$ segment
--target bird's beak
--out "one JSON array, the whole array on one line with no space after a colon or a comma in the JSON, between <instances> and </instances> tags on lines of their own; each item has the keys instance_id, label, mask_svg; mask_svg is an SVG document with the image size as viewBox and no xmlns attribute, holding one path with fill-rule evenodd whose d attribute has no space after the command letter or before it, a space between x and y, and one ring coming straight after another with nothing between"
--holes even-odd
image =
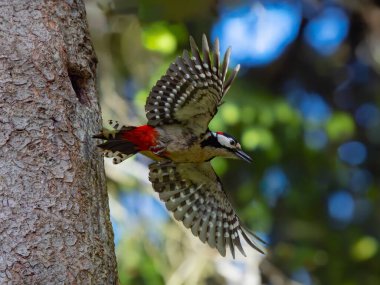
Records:
<instances>
[{"instance_id":1,"label":"bird's beak","mask_svg":"<svg viewBox=\"0 0 380 285\"><path fill-rule=\"evenodd\" d=\"M253 161L251 157L241 150L236 150L235 153L236 156L241 159L247 162L251 163Z\"/></svg>"}]
</instances>

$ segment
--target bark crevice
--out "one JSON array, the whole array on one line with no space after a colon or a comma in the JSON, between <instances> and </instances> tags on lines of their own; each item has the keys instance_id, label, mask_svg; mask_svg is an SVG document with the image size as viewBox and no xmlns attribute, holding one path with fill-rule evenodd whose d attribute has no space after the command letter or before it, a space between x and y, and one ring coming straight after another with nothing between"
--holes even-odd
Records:
<instances>
[{"instance_id":1,"label":"bark crevice","mask_svg":"<svg viewBox=\"0 0 380 285\"><path fill-rule=\"evenodd\" d=\"M69 70L68 75L73 89L76 95L76 96L81 104L88 105L90 102L88 95L87 97L87 92L88 80L77 75Z\"/></svg>"}]
</instances>

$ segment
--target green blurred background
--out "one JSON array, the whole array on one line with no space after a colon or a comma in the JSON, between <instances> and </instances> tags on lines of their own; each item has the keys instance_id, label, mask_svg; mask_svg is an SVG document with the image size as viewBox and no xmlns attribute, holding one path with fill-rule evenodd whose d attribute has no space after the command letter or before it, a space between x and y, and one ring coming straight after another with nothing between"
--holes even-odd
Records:
<instances>
[{"instance_id":1,"label":"green blurred background","mask_svg":"<svg viewBox=\"0 0 380 285\"><path fill-rule=\"evenodd\" d=\"M232 45L232 65L241 64L242 69L210 127L213 131L223 130L240 139L242 146L255 160L249 165L240 161L216 159L212 162L242 221L268 243L268 254L263 256L247 248L248 258L223 258L203 244L180 225L174 222L154 193L148 180L148 158L137 156L115 167L106 159L111 211L121 284L306 284L339 285L380 284L379 224L380 152L380 5L374 1L233 1L211 0L179 1L173 0L85 1L91 34L99 62L98 85L104 121L114 118L126 125L145 125L144 104L150 90L176 56L189 47L189 34L199 43L203 32L212 40L219 36L222 51Z\"/></svg>"}]
</instances>

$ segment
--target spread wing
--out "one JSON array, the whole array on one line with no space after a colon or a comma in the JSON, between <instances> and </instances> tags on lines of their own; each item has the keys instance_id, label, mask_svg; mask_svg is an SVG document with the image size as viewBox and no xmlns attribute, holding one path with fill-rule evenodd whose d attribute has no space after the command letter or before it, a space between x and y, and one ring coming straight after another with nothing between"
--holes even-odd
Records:
<instances>
[{"instance_id":1,"label":"spread wing","mask_svg":"<svg viewBox=\"0 0 380 285\"><path fill-rule=\"evenodd\" d=\"M181 124L193 130L194 133L199 135L206 131L209 123L217 111L223 97L226 93L231 85L239 69L239 65L234 69L230 76L226 78L229 62L230 52L230 48L225 52L223 63L220 63L219 42L216 38L213 51L210 51L206 36L203 34L202 53L202 57L192 37L190 37L191 53L191 57L187 50L171 64L165 75L161 77L151 91L147 100L145 108L148 124L154 126L158 126L166 124Z\"/></svg>"},{"instance_id":2,"label":"spread wing","mask_svg":"<svg viewBox=\"0 0 380 285\"><path fill-rule=\"evenodd\" d=\"M190 229L194 235L199 237L202 242L207 242L212 248L216 247L222 256L225 256L227 246L229 246L232 256L235 257L235 247L239 249L242 254L246 256L241 244L240 238L243 237L251 247L262 253L262 250L256 246L254 242L250 239L249 234L260 241L258 237L251 233L242 226L223 189L220 181L209 162L197 163L174 163L169 161L162 163L154 163L149 166L150 170L149 179L152 182L154 190L158 193L160 198L165 204L168 210L173 212L175 218L183 223L185 227Z\"/></svg>"}]
</instances>

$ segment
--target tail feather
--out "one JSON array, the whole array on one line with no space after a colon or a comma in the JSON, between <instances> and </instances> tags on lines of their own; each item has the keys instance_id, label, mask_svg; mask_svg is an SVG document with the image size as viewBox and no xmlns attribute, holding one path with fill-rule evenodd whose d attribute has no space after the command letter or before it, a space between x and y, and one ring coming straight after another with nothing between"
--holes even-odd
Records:
<instances>
[{"instance_id":1,"label":"tail feather","mask_svg":"<svg viewBox=\"0 0 380 285\"><path fill-rule=\"evenodd\" d=\"M103 132L100 133L96 135L93 135L92 138L99 139L104 139L102 140L108 139L104 136Z\"/></svg>"},{"instance_id":2,"label":"tail feather","mask_svg":"<svg viewBox=\"0 0 380 285\"><path fill-rule=\"evenodd\" d=\"M113 152L120 152L127 155L134 154L138 152L139 151L135 144L131 142L125 140L117 139L109 139L109 140L103 143L98 145L99 148Z\"/></svg>"},{"instance_id":3,"label":"tail feather","mask_svg":"<svg viewBox=\"0 0 380 285\"><path fill-rule=\"evenodd\" d=\"M105 157L113 158L113 163L116 164L120 163L131 156L135 154L139 151L138 147L133 143L122 137L127 132L132 130L136 128L131 126L129 127L123 126L120 128L118 128L118 123L113 126L113 130L103 129L100 133L93 136L93 138L99 139L106 140L106 141L96 146L102 149Z\"/></svg>"}]
</instances>

